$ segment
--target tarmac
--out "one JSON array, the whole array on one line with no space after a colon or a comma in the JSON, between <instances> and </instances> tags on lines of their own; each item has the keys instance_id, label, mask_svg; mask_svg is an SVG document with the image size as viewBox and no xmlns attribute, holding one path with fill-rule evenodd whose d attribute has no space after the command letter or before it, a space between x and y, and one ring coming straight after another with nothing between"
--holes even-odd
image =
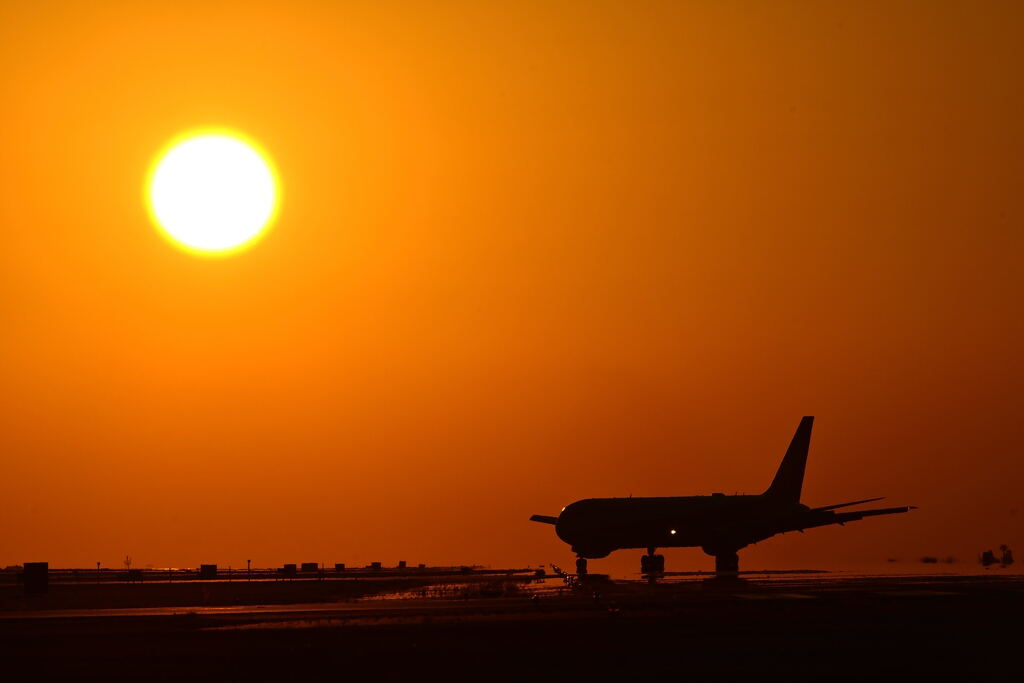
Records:
<instances>
[{"instance_id":1,"label":"tarmac","mask_svg":"<svg viewBox=\"0 0 1024 683\"><path fill-rule=\"evenodd\" d=\"M398 679L506 680L700 675L702 680L773 680L893 678L1004 678L1019 670L1019 645L1024 635L1024 576L1007 572L980 572L975 575L880 576L806 573L754 574L729 579L700 575L665 575L647 578L489 576L399 587L373 595L329 602L68 609L0 609L0 650L5 669L34 677L105 678L121 675L159 680L294 680L301 677Z\"/></svg>"}]
</instances>

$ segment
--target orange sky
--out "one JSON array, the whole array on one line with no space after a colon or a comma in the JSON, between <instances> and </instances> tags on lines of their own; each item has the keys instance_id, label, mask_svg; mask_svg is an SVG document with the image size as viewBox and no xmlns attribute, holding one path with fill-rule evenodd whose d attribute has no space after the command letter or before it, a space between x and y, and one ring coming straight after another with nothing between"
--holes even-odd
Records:
<instances>
[{"instance_id":1,"label":"orange sky","mask_svg":"<svg viewBox=\"0 0 1024 683\"><path fill-rule=\"evenodd\" d=\"M803 501L818 505L877 495L922 507L909 515L777 538L743 552L747 566L787 566L951 554L966 557L1002 542L1024 545L1022 367L1024 123L1024 14L1019 3L684 3L680 2L354 3L52 3L6 0L0 7L0 565L44 558L56 566L116 564L130 553L138 566L393 561L514 565L573 559L549 528L527 522L581 497L756 492L766 487L801 415L818 415ZM285 191L279 222L259 246L229 259L202 260L170 247L149 223L141 193L146 169L163 144L184 130L209 125L237 128L261 142L278 165ZM695 549L668 553L673 568L709 568L712 560ZM605 563L633 567L637 551L622 551Z\"/></svg>"}]
</instances>

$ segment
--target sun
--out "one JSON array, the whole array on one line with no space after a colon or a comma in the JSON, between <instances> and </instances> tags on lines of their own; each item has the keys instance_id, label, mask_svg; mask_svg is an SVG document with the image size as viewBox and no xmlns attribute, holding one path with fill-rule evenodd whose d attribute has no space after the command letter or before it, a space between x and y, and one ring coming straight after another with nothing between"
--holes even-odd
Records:
<instances>
[{"instance_id":1,"label":"sun","mask_svg":"<svg viewBox=\"0 0 1024 683\"><path fill-rule=\"evenodd\" d=\"M186 133L173 140L157 157L147 178L146 197L150 214L155 224L173 244L191 253L207 256L222 256L236 253L251 246L263 236L274 221L278 210L280 190L276 172L267 154L254 142L235 132L219 130L205 130Z\"/></svg>"}]
</instances>

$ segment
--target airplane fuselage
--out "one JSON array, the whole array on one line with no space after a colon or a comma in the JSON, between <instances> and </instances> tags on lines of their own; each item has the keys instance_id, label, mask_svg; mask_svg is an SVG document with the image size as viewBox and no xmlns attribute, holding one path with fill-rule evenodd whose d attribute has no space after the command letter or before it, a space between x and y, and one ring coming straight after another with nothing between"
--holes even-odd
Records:
<instances>
[{"instance_id":1,"label":"airplane fuselage","mask_svg":"<svg viewBox=\"0 0 1024 683\"><path fill-rule=\"evenodd\" d=\"M807 506L776 500L764 495L732 495L715 494L708 496L619 498L584 499L568 505L559 516L555 528L558 537L570 545L580 557L592 559L601 558L618 549L685 547L716 548L723 545L738 549L773 535L786 526L786 521L808 510Z\"/></svg>"}]
</instances>

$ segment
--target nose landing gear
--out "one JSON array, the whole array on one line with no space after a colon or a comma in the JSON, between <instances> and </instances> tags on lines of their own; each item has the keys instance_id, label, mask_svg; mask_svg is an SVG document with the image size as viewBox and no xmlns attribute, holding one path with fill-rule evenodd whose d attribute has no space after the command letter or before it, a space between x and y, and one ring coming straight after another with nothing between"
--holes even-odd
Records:
<instances>
[{"instance_id":1,"label":"nose landing gear","mask_svg":"<svg viewBox=\"0 0 1024 683\"><path fill-rule=\"evenodd\" d=\"M577 575L582 576L587 575L587 559L580 557L576 559L576 567Z\"/></svg>"},{"instance_id":2,"label":"nose landing gear","mask_svg":"<svg viewBox=\"0 0 1024 683\"><path fill-rule=\"evenodd\" d=\"M646 555L641 556L641 574L663 573L665 570L665 560L663 555L655 554L656 548L650 547Z\"/></svg>"}]
</instances>

